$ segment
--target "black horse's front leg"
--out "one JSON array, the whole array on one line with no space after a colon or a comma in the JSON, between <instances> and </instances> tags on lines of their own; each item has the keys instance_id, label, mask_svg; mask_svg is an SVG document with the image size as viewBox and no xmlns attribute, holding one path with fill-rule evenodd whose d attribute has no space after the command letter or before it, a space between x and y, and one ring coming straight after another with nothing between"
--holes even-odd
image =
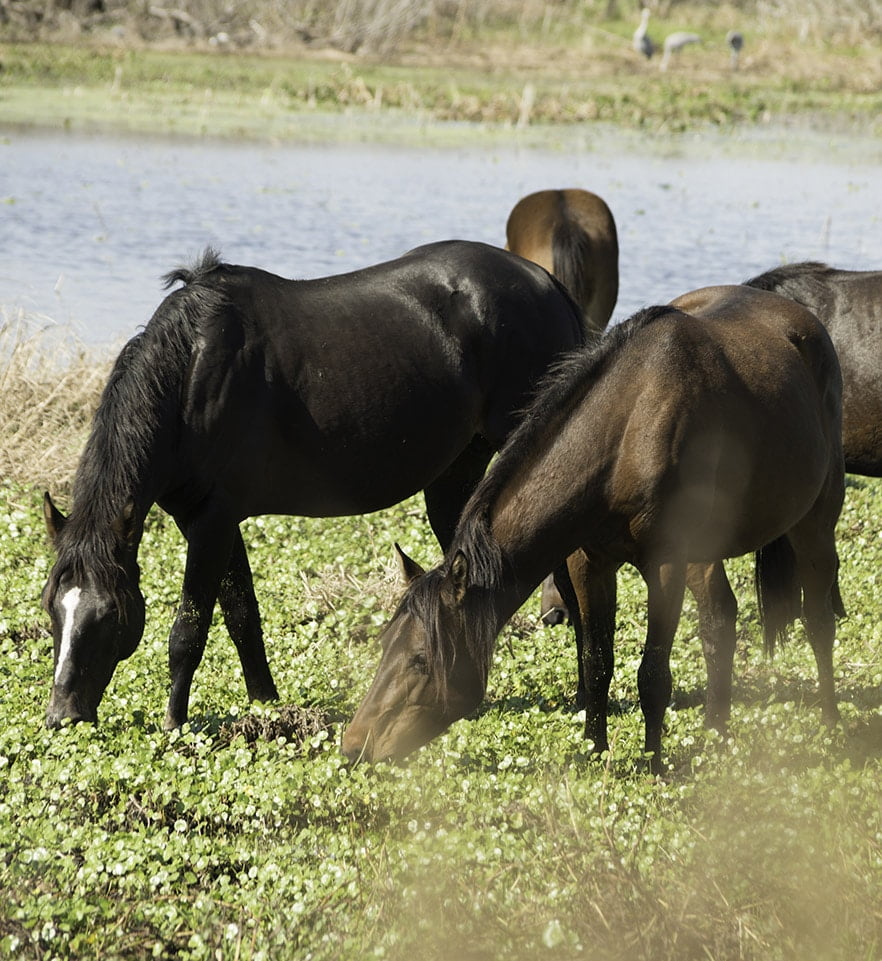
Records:
<instances>
[{"instance_id":1,"label":"black horse's front leg","mask_svg":"<svg viewBox=\"0 0 882 961\"><path fill-rule=\"evenodd\" d=\"M219 600L227 628L237 649L242 667L248 695L251 700L269 701L278 699L278 693L267 660L258 604L254 590L252 574L241 532L237 529L228 567L220 582Z\"/></svg>"},{"instance_id":2,"label":"black horse's front leg","mask_svg":"<svg viewBox=\"0 0 882 961\"><path fill-rule=\"evenodd\" d=\"M188 704L193 677L203 655L215 602L218 596L222 577L228 569L238 528L235 524L214 522L207 518L181 526L189 544L180 606L169 636L169 667L171 683L169 699L164 725L167 731L184 725L188 716Z\"/></svg>"}]
</instances>

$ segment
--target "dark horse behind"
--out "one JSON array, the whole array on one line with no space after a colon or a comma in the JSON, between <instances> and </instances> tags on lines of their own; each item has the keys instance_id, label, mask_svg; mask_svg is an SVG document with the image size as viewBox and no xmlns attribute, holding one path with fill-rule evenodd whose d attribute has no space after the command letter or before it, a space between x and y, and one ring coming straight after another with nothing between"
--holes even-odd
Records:
<instances>
[{"instance_id":1,"label":"dark horse behind","mask_svg":"<svg viewBox=\"0 0 882 961\"><path fill-rule=\"evenodd\" d=\"M840 360L843 382L843 446L846 470L852 473L877 477L882 476L882 271L858 271L838 269L816 262L802 262L775 268L746 282L750 287L772 291L804 305L814 312L828 330Z\"/></svg>"},{"instance_id":2,"label":"dark horse behind","mask_svg":"<svg viewBox=\"0 0 882 961\"><path fill-rule=\"evenodd\" d=\"M831 723L837 716L832 657L836 614L841 612L834 533L845 491L841 439L841 382L836 353L824 328L808 310L783 297L741 286L707 288L680 297L669 306L649 308L610 330L596 348L576 352L556 371L469 500L442 564L426 574L403 556L409 587L381 638L383 651L376 677L343 737L343 750L351 759L400 757L422 745L478 706L485 691L497 633L551 568L567 559L577 599L576 625L587 691L585 734L597 752L606 751L608 691L613 673L617 569L626 562L636 566L647 586L647 626L637 685L645 723L645 748L660 771L663 716L672 692L670 654L687 584L697 600L701 638L708 669L707 721L723 729L729 716L737 605L722 560L756 550L758 590L767 646L783 635L790 621L801 614L815 654L823 714Z\"/></svg>"},{"instance_id":3,"label":"dark horse behind","mask_svg":"<svg viewBox=\"0 0 882 961\"><path fill-rule=\"evenodd\" d=\"M181 601L169 638L170 695L165 725L172 728L186 721L192 679L202 656L214 605L218 601L239 655L249 696L264 700L278 696L267 661L249 561L239 527L241 519L265 513L337 516L376 511L423 490L431 526L446 548L464 503L516 423L541 375L560 355L585 341L579 311L562 286L544 270L494 246L452 240L418 248L396 260L340 276L304 281L287 280L255 268L223 264L211 250L193 268L171 272L167 284L184 284L165 298L146 327L123 348L108 379L75 477L72 510L65 518L46 494L43 513L58 555L42 596L52 621L55 667L46 723L97 718L98 706L118 662L132 654L142 637L145 614L137 557L146 513L155 502L172 515L188 542Z\"/></svg>"}]
</instances>

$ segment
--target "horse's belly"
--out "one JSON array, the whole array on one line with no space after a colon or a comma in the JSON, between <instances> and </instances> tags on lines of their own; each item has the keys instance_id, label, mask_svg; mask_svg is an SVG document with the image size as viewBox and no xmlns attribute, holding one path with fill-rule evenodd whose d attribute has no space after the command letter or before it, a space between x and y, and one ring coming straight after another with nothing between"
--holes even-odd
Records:
<instances>
[{"instance_id":1,"label":"horse's belly","mask_svg":"<svg viewBox=\"0 0 882 961\"><path fill-rule=\"evenodd\" d=\"M290 444L280 437L267 444L262 456L243 459L243 468L234 483L243 493L247 513L280 513L310 516L342 516L372 512L398 503L427 487L444 472L472 440L472 427L460 425L439 435L435 432L364 443L355 438L337 437L318 444Z\"/></svg>"}]
</instances>

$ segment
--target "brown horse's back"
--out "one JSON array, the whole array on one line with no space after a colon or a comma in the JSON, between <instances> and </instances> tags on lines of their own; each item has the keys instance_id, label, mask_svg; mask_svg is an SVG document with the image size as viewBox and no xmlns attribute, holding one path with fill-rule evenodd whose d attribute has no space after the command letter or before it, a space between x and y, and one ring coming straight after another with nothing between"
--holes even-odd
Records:
<instances>
[{"instance_id":1,"label":"brown horse's back","mask_svg":"<svg viewBox=\"0 0 882 961\"><path fill-rule=\"evenodd\" d=\"M605 340L620 341L609 353L609 362L594 371L582 397L559 404L557 417L547 425L550 447L544 469L535 475L546 500L573 536L582 522L587 526L579 545L639 566L643 557L673 552L688 562L714 561L750 552L788 531L829 488L832 512L842 483L841 438L841 383L836 355L826 331L808 310L775 295L740 287L720 287L684 295L642 327L612 331ZM526 487L518 493L521 505L540 498ZM593 519L600 511L609 518L600 529ZM594 506L583 508L587 490Z\"/></svg>"},{"instance_id":2,"label":"brown horse's back","mask_svg":"<svg viewBox=\"0 0 882 961\"><path fill-rule=\"evenodd\" d=\"M582 308L588 328L598 332L605 328L612 314L618 296L618 246L615 222L607 204L597 195L588 191L573 188L540 191L526 196L517 203L510 214L506 226L507 246L509 250L537 263L561 280Z\"/></svg>"}]
</instances>

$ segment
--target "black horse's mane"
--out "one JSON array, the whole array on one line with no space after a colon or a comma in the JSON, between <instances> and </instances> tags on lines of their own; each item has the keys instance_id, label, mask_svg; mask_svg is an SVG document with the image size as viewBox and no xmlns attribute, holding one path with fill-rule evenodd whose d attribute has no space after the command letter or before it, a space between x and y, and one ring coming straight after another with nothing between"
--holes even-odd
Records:
<instances>
[{"instance_id":1,"label":"black horse's mane","mask_svg":"<svg viewBox=\"0 0 882 961\"><path fill-rule=\"evenodd\" d=\"M73 485L73 508L57 539L58 560L51 575L55 583L65 569L80 579L88 570L111 592L118 580L118 535L113 526L131 504L137 517L143 517L153 500L149 480L161 446L174 443L182 384L202 317L224 308L223 293L204 281L221 263L217 253L209 248L192 267L176 269L163 278L167 287L181 280L186 286L167 295L143 330L126 343L115 361L93 419L90 434L78 464Z\"/></svg>"},{"instance_id":2,"label":"black horse's mane","mask_svg":"<svg viewBox=\"0 0 882 961\"><path fill-rule=\"evenodd\" d=\"M833 268L824 263L813 261L805 261L780 266L769 270L751 279L744 282L745 286L767 291L781 293L794 299L789 291L802 292L808 285L809 289L815 285L822 287L827 276L834 272Z\"/></svg>"},{"instance_id":3,"label":"black horse's mane","mask_svg":"<svg viewBox=\"0 0 882 961\"><path fill-rule=\"evenodd\" d=\"M491 528L492 507L501 493L526 460L555 433L554 425L561 422L582 398L587 385L594 382L628 341L653 321L676 311L670 306L651 306L640 310L629 319L608 329L597 343L571 351L548 372L539 384L518 426L508 439L463 509L453 540L441 565L412 582L402 602L404 610L416 616L424 626L426 636L425 653L429 672L435 678L442 701L446 698L447 666L453 655L453 646L441 624L439 603L442 581L450 574L457 554L462 553L468 562L469 586L464 602L466 608L464 630L466 645L485 682L491 662L499 627L489 597L505 584L508 561Z\"/></svg>"}]
</instances>

